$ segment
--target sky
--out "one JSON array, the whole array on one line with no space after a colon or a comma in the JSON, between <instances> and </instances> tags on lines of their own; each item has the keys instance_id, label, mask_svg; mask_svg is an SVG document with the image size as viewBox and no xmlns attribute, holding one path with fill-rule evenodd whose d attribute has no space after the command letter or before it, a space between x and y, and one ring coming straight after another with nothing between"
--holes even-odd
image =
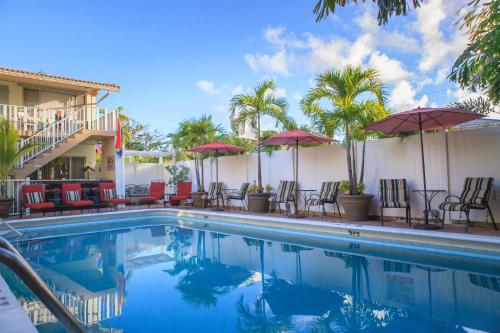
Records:
<instances>
[{"instance_id":1,"label":"sky","mask_svg":"<svg viewBox=\"0 0 500 333\"><path fill-rule=\"evenodd\" d=\"M215 122L229 127L228 101L234 94L250 92L257 83L265 79L274 79L278 87L276 94L288 98L289 114L301 124L307 121L300 110L299 101L313 84L315 75L326 69L340 69L348 64L376 68L386 86L388 107L395 112L419 106L441 106L472 96L447 79L452 64L467 44L467 39L455 24L459 7L466 1L448 0L425 0L420 8L403 17L393 17L386 26L377 26L376 9L371 3L343 8L318 24L312 11L316 0L273 0L113 1L0 0L0 66L36 71L77 78L119 84L122 90L103 100L103 107L124 107L127 115L166 133L174 131L180 121L206 113L212 115ZM264 119L263 128L271 129L275 124L269 119Z\"/></svg>"}]
</instances>

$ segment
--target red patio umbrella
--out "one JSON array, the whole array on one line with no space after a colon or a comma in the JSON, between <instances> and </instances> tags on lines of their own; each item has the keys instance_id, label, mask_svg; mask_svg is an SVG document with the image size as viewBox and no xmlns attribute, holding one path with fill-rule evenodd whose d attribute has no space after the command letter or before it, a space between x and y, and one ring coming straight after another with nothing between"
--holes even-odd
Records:
<instances>
[{"instance_id":1,"label":"red patio umbrella","mask_svg":"<svg viewBox=\"0 0 500 333\"><path fill-rule=\"evenodd\" d=\"M425 224L418 224L414 227L425 229L436 229L437 225L429 225L428 220L428 213L431 207L428 207L426 178L425 169L425 161L423 143L423 131L432 130L448 129L459 124L481 118L482 115L468 111L462 108L417 108L411 110L395 113L388 117L365 127L366 130L378 131L390 134L419 131L421 151L423 179L425 208Z\"/></svg>"},{"instance_id":2,"label":"red patio umbrella","mask_svg":"<svg viewBox=\"0 0 500 333\"><path fill-rule=\"evenodd\" d=\"M302 215L298 214L297 199L298 201L298 146L302 144L319 144L328 142L332 141L331 139L326 137L305 131L296 129L287 132L275 134L261 143L263 145L284 145L295 146L296 151L295 162L295 173L294 178L296 186L295 187L295 199L294 204L295 210L295 214L288 215L291 217L305 217Z\"/></svg>"},{"instance_id":3,"label":"red patio umbrella","mask_svg":"<svg viewBox=\"0 0 500 333\"><path fill-rule=\"evenodd\" d=\"M218 155L226 153L233 153L245 151L245 148L240 147L233 145L220 142L214 142L207 144L196 147L189 149L190 152L209 154L214 153L216 161L216 182L218 182ZM217 205L216 210L220 210L219 206L219 202L217 199Z\"/></svg>"}]
</instances>

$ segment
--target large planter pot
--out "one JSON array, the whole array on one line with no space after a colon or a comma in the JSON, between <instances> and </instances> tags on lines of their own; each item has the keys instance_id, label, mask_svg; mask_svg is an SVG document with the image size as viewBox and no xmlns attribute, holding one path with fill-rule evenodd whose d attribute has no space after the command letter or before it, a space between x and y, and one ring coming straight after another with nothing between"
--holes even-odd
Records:
<instances>
[{"instance_id":1,"label":"large planter pot","mask_svg":"<svg viewBox=\"0 0 500 333\"><path fill-rule=\"evenodd\" d=\"M9 216L10 210L11 207L14 200L12 199L0 199L0 217L4 218Z\"/></svg>"},{"instance_id":2,"label":"large planter pot","mask_svg":"<svg viewBox=\"0 0 500 333\"><path fill-rule=\"evenodd\" d=\"M191 195L193 203L193 208L206 208L208 205L208 200L202 198L202 196L208 194L205 192L192 192Z\"/></svg>"},{"instance_id":3,"label":"large planter pot","mask_svg":"<svg viewBox=\"0 0 500 333\"><path fill-rule=\"evenodd\" d=\"M369 210L373 195L367 194L360 195L339 195L339 201L345 213L344 214L345 218L350 221L367 221L369 218Z\"/></svg>"},{"instance_id":4,"label":"large planter pot","mask_svg":"<svg viewBox=\"0 0 500 333\"><path fill-rule=\"evenodd\" d=\"M248 208L250 212L261 213L265 213L269 212L269 199L271 195L270 193L249 193L248 196Z\"/></svg>"}]
</instances>

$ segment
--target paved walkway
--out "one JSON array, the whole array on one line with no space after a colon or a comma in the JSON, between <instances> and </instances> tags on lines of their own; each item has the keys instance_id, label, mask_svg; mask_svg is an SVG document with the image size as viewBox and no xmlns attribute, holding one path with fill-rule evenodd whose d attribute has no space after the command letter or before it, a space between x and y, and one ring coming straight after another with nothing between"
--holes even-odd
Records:
<instances>
[{"instance_id":1,"label":"paved walkway","mask_svg":"<svg viewBox=\"0 0 500 333\"><path fill-rule=\"evenodd\" d=\"M485 226L474 226L469 228L469 234L492 236L500 237L500 231L495 231L492 224ZM348 223L350 222L337 216L329 215L325 217L321 216L311 216L307 218L316 221L323 221L326 223ZM465 233L465 224L446 224L444 229L439 229L436 231L444 232ZM285 214L273 213L256 214L236 208L232 208L226 212L248 215L268 216L279 217L285 217ZM384 227L409 228L413 228L407 225L404 220L395 221L384 221ZM376 226L380 226L380 220L369 220L371 221L355 222L356 224L360 224ZM138 205L120 209L118 211L126 211L131 210L146 209L147 205ZM63 212L63 216L80 214L80 210L76 210L72 211L67 211ZM29 216L23 216L23 219L36 218L42 217L42 213L36 213ZM108 208L100 209L101 213L115 211ZM191 210L191 206L180 206L179 209L186 210ZM97 210L84 210L84 214L95 212L97 213ZM59 213L48 213L47 216L59 216ZM156 206L151 206L151 208L163 208L163 204ZM7 219L8 220L18 219L18 216L14 216ZM211 211L210 207L202 210Z\"/></svg>"}]
</instances>

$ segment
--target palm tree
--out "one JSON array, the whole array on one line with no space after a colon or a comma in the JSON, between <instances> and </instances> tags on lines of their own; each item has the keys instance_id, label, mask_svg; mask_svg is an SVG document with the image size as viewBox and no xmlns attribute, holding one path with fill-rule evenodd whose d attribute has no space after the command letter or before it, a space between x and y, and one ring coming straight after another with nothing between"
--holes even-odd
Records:
<instances>
[{"instance_id":1,"label":"palm tree","mask_svg":"<svg viewBox=\"0 0 500 333\"><path fill-rule=\"evenodd\" d=\"M347 154L347 162L349 181L349 194L359 194L358 181L356 174L356 167L352 141L362 128L365 122L374 119L374 105L383 109L385 100L384 87L376 71L372 69L365 70L360 67L347 66L342 70L328 70L318 75L316 79L316 86L308 91L301 103L302 110L317 130L331 137L337 134L343 135ZM324 106L329 104L330 108Z\"/></svg>"},{"instance_id":2,"label":"palm tree","mask_svg":"<svg viewBox=\"0 0 500 333\"><path fill-rule=\"evenodd\" d=\"M224 128L220 125L216 125L213 123L211 115L202 114L199 118L193 118L180 122L176 131L168 135L172 146L181 156L190 148L215 141L220 136L224 134ZM197 187L199 192L204 192L204 183L203 160L208 156L201 154L195 154L194 156Z\"/></svg>"},{"instance_id":3,"label":"palm tree","mask_svg":"<svg viewBox=\"0 0 500 333\"><path fill-rule=\"evenodd\" d=\"M11 174L16 162L26 154L33 150L37 144L29 143L18 149L18 145L19 137L15 128L11 126L10 121L2 117L0 120L0 199L7 199L8 194L7 191L7 179Z\"/></svg>"},{"instance_id":4,"label":"palm tree","mask_svg":"<svg viewBox=\"0 0 500 333\"><path fill-rule=\"evenodd\" d=\"M279 98L274 95L276 88L274 81L270 80L266 80L256 86L252 94L239 94L234 96L230 102L230 118L232 127L235 133L240 134L244 132L248 125L256 137L256 143L258 162L258 168L257 181L259 194L263 192L262 184L260 147L261 137L261 119L264 115L270 117L276 121L276 126L290 123L286 113L288 106L285 98Z\"/></svg>"}]
</instances>

